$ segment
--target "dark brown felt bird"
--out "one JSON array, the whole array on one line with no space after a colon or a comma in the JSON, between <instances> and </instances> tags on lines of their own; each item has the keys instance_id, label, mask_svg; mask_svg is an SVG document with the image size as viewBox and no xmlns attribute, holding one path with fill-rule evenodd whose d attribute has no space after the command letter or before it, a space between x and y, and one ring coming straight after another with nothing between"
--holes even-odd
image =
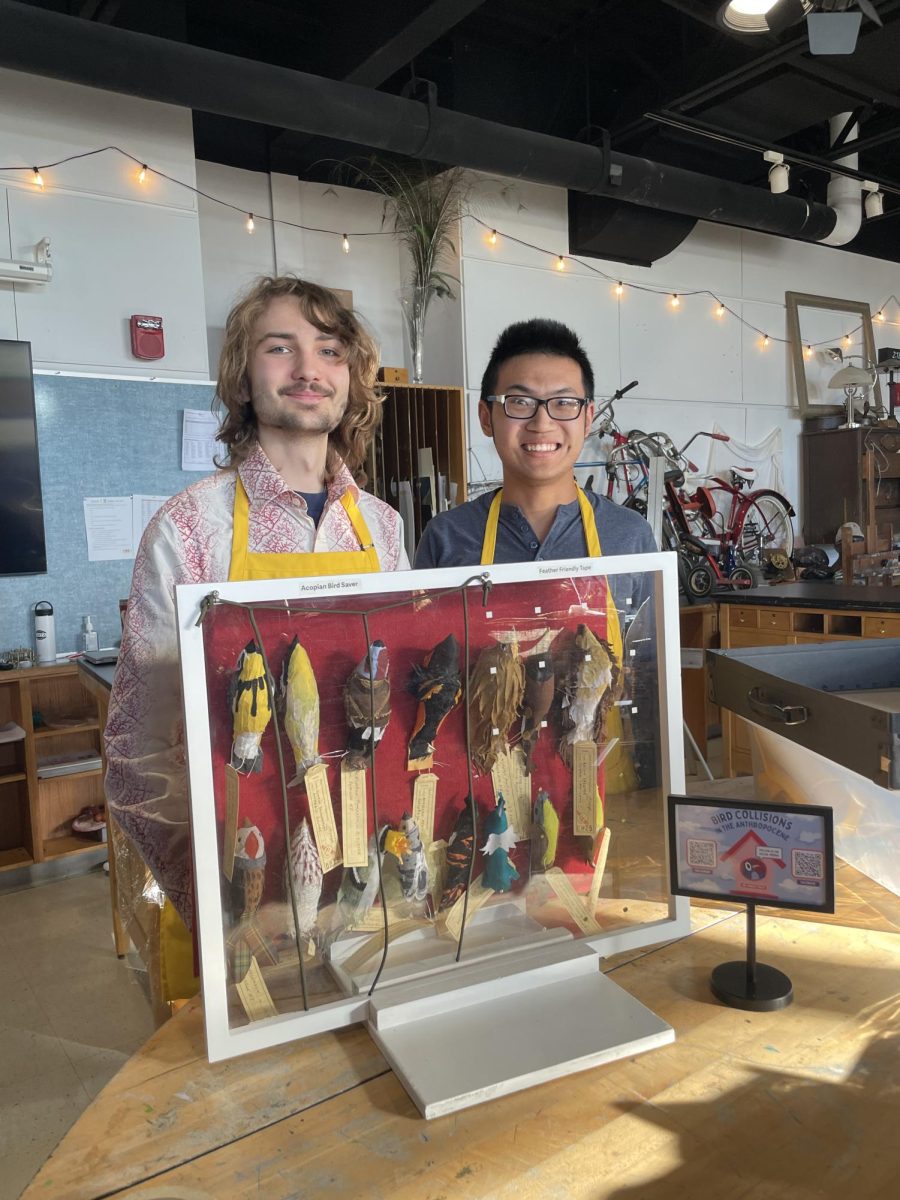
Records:
<instances>
[{"instance_id":1,"label":"dark brown felt bird","mask_svg":"<svg viewBox=\"0 0 900 1200\"><path fill-rule=\"evenodd\" d=\"M426 654L422 664L413 667L408 690L419 699L419 703L415 726L409 743L408 756L408 770L427 769L433 765L434 743L441 723L461 698L462 690L460 671L460 648L454 634L450 634Z\"/></svg>"}]
</instances>

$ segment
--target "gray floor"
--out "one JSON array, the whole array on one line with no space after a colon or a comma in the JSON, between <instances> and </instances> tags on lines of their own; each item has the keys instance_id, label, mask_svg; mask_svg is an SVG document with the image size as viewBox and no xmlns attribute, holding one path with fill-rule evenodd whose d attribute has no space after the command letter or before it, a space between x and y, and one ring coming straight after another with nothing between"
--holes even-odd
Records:
<instances>
[{"instance_id":1,"label":"gray floor","mask_svg":"<svg viewBox=\"0 0 900 1200\"><path fill-rule=\"evenodd\" d=\"M144 973L136 954L118 961L112 941L108 880L101 868L87 874L0 897L0 1200L15 1200L91 1100L154 1030Z\"/></svg>"}]
</instances>

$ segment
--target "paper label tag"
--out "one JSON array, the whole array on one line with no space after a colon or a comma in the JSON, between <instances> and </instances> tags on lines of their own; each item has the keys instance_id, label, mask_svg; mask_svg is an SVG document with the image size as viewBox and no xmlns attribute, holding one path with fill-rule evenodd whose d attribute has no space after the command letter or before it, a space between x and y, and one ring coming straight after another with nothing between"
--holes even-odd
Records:
<instances>
[{"instance_id":1,"label":"paper label tag","mask_svg":"<svg viewBox=\"0 0 900 1200\"><path fill-rule=\"evenodd\" d=\"M423 845L426 849L433 842L436 799L436 791L439 778L431 772L417 776L414 787L413 811L412 815L417 824Z\"/></svg>"},{"instance_id":2,"label":"paper label tag","mask_svg":"<svg viewBox=\"0 0 900 1200\"><path fill-rule=\"evenodd\" d=\"M427 844L425 851L428 870L429 890L432 900L434 913L438 911L444 888L446 867L446 858L445 854L447 843L443 838Z\"/></svg>"},{"instance_id":3,"label":"paper label tag","mask_svg":"<svg viewBox=\"0 0 900 1200\"><path fill-rule=\"evenodd\" d=\"M366 769L350 769L345 759L341 765L342 850L344 867L364 867L368 865L368 839L366 785Z\"/></svg>"},{"instance_id":4,"label":"paper label tag","mask_svg":"<svg viewBox=\"0 0 900 1200\"><path fill-rule=\"evenodd\" d=\"M246 1014L252 1022L279 1015L266 985L256 958L252 956L250 962L250 967L242 980L235 986Z\"/></svg>"},{"instance_id":5,"label":"paper label tag","mask_svg":"<svg viewBox=\"0 0 900 1200\"><path fill-rule=\"evenodd\" d=\"M498 755L491 772L496 801L502 791L506 805L507 815L510 826L515 830L517 842L531 837L531 812L532 808L531 787L531 777L526 774L524 753L518 746L510 752Z\"/></svg>"},{"instance_id":6,"label":"paper label tag","mask_svg":"<svg viewBox=\"0 0 900 1200\"><path fill-rule=\"evenodd\" d=\"M597 829L596 819L597 815L597 748L594 742L576 742L573 747L573 831L575 835L593 837Z\"/></svg>"},{"instance_id":7,"label":"paper label tag","mask_svg":"<svg viewBox=\"0 0 900 1200\"><path fill-rule=\"evenodd\" d=\"M586 903L586 909L588 916L594 918L597 906L608 854L610 841L610 831L608 827L601 832L596 864L591 886Z\"/></svg>"},{"instance_id":8,"label":"paper label tag","mask_svg":"<svg viewBox=\"0 0 900 1200\"><path fill-rule=\"evenodd\" d=\"M552 867L543 875L573 920L578 926L582 933L589 934L595 934L601 932L601 928L594 918L585 912L585 898L578 895L567 875L560 868Z\"/></svg>"},{"instance_id":9,"label":"paper label tag","mask_svg":"<svg viewBox=\"0 0 900 1200\"><path fill-rule=\"evenodd\" d=\"M340 964L343 970L352 975L361 969L373 956L383 950L386 941L383 926L345 960ZM412 931L423 927L426 923L417 919L408 918L389 923L388 943Z\"/></svg>"},{"instance_id":10,"label":"paper label tag","mask_svg":"<svg viewBox=\"0 0 900 1200\"><path fill-rule=\"evenodd\" d=\"M326 873L342 862L332 801L327 776L327 769L324 763L319 763L310 768L306 773L304 781L307 793L314 838L321 862L323 873Z\"/></svg>"},{"instance_id":11,"label":"paper label tag","mask_svg":"<svg viewBox=\"0 0 900 1200\"><path fill-rule=\"evenodd\" d=\"M225 768L226 794L226 810L223 834L223 854L222 871L227 880L232 881L239 809L240 778L238 773L229 763Z\"/></svg>"},{"instance_id":12,"label":"paper label tag","mask_svg":"<svg viewBox=\"0 0 900 1200\"><path fill-rule=\"evenodd\" d=\"M469 891L469 901L466 911L466 921L467 925L482 906L493 897L494 893L491 889L482 887L482 875L473 878ZM449 910L446 920L446 931L458 942L462 931L463 912L465 905L466 893L464 892Z\"/></svg>"}]
</instances>

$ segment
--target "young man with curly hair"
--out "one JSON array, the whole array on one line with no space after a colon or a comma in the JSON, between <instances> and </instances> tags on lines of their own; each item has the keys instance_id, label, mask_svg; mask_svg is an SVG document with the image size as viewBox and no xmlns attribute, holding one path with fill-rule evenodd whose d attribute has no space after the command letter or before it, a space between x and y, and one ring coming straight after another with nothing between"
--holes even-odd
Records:
<instances>
[{"instance_id":1,"label":"young man with curly hair","mask_svg":"<svg viewBox=\"0 0 900 1200\"><path fill-rule=\"evenodd\" d=\"M117 822L138 846L149 867L182 918L190 919L192 872L174 604L175 584L400 570L409 569L398 512L359 488L369 444L381 418L381 400L375 388L378 348L354 315L328 290L293 276L260 279L228 315L216 394L224 413L218 436L228 450L228 465L167 501L148 525L136 558L125 631L112 693L106 735L108 803Z\"/></svg>"}]
</instances>

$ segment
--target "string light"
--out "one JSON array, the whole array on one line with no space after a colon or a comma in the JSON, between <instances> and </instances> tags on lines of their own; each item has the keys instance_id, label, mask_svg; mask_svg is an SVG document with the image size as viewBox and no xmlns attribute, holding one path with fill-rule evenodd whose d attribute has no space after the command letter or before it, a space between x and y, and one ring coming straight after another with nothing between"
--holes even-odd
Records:
<instances>
[{"instance_id":1,"label":"string light","mask_svg":"<svg viewBox=\"0 0 900 1200\"><path fill-rule=\"evenodd\" d=\"M879 310L875 315L875 319L882 323L886 322L886 317L883 310Z\"/></svg>"},{"instance_id":2,"label":"string light","mask_svg":"<svg viewBox=\"0 0 900 1200\"><path fill-rule=\"evenodd\" d=\"M254 217L252 213L248 213L247 216L246 223L245 223L247 232L253 234L255 227Z\"/></svg>"},{"instance_id":3,"label":"string light","mask_svg":"<svg viewBox=\"0 0 900 1200\"><path fill-rule=\"evenodd\" d=\"M725 306L721 301L717 301L717 306L715 312L716 317L721 318L725 316L726 310Z\"/></svg>"},{"instance_id":4,"label":"string light","mask_svg":"<svg viewBox=\"0 0 900 1200\"><path fill-rule=\"evenodd\" d=\"M767 334L763 334L762 343L762 348L768 348L770 340Z\"/></svg>"},{"instance_id":5,"label":"string light","mask_svg":"<svg viewBox=\"0 0 900 1200\"><path fill-rule=\"evenodd\" d=\"M492 229L488 237L488 241L491 246L495 246L497 243L498 237L496 229Z\"/></svg>"},{"instance_id":6,"label":"string light","mask_svg":"<svg viewBox=\"0 0 900 1200\"><path fill-rule=\"evenodd\" d=\"M624 292L624 286L622 281L618 281L613 289L614 293L617 297L621 297Z\"/></svg>"},{"instance_id":7,"label":"string light","mask_svg":"<svg viewBox=\"0 0 900 1200\"><path fill-rule=\"evenodd\" d=\"M350 242L348 237L345 232L342 236L341 246L344 253L347 254L350 252Z\"/></svg>"},{"instance_id":8,"label":"string light","mask_svg":"<svg viewBox=\"0 0 900 1200\"><path fill-rule=\"evenodd\" d=\"M846 334L843 339L844 346L848 348L852 345L852 341L850 335Z\"/></svg>"},{"instance_id":9,"label":"string light","mask_svg":"<svg viewBox=\"0 0 900 1200\"><path fill-rule=\"evenodd\" d=\"M804 349L804 358L808 359L812 358L813 354L813 350L811 345L807 345Z\"/></svg>"},{"instance_id":10,"label":"string light","mask_svg":"<svg viewBox=\"0 0 900 1200\"><path fill-rule=\"evenodd\" d=\"M142 165L137 177L139 184L144 184L146 180L148 168L146 163Z\"/></svg>"},{"instance_id":11,"label":"string light","mask_svg":"<svg viewBox=\"0 0 900 1200\"><path fill-rule=\"evenodd\" d=\"M32 167L33 173L33 183L40 189L44 189L44 180L37 166Z\"/></svg>"},{"instance_id":12,"label":"string light","mask_svg":"<svg viewBox=\"0 0 900 1200\"><path fill-rule=\"evenodd\" d=\"M566 262L564 256L559 255L556 262L556 269L559 271L565 271Z\"/></svg>"},{"instance_id":13,"label":"string light","mask_svg":"<svg viewBox=\"0 0 900 1200\"><path fill-rule=\"evenodd\" d=\"M681 303L680 296L676 293L672 293L669 303L672 308L675 309L679 307Z\"/></svg>"}]
</instances>

